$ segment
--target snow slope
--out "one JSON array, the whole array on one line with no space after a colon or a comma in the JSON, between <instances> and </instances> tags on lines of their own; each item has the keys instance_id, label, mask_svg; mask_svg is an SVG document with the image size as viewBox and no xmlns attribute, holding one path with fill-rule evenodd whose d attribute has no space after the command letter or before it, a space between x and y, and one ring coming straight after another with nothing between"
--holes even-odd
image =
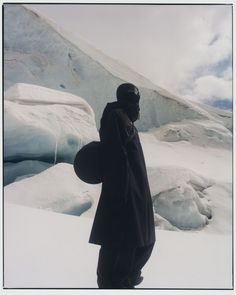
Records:
<instances>
[{"instance_id":1,"label":"snow slope","mask_svg":"<svg viewBox=\"0 0 236 295\"><path fill-rule=\"evenodd\" d=\"M197 120L199 121L191 120L183 120L180 122L174 122L164 125L159 128L152 131L152 134L158 139L167 142L174 142L183 141L191 143L194 145L202 146L203 147L224 148L230 150L232 149L232 132L226 128L221 124L217 122L209 120Z\"/></svg>"},{"instance_id":2,"label":"snow slope","mask_svg":"<svg viewBox=\"0 0 236 295\"><path fill-rule=\"evenodd\" d=\"M132 82L140 87L141 97L141 107L142 113L140 121L136 123L139 130L145 131L153 127L157 127L170 122L178 122L184 119L212 119L225 123L221 116L214 116L198 104L184 100L171 94L167 91L162 89L120 63L106 56L82 40L75 39L71 33L67 33L37 14L21 5L7 4L4 7L4 73L5 79L4 83L5 89L14 84L20 82L39 85L63 91L72 93L84 98L91 106L95 113L97 126L99 126L99 121L104 107L107 102L115 99L115 92L118 85L125 81ZM230 116L230 112L224 111L225 114Z\"/></svg>"},{"instance_id":3,"label":"snow slope","mask_svg":"<svg viewBox=\"0 0 236 295\"><path fill-rule=\"evenodd\" d=\"M47 209L57 212L79 215L91 207L86 214L93 218L99 194L100 186L90 186L80 182L75 176L72 165L63 164L52 166L59 162L67 162L72 163L76 151L84 144L89 141L98 139L98 133L95 124L93 110L82 98L69 94L39 86L19 83L6 90L5 98L4 135L5 185L5 201L33 207ZM231 148L232 136L231 131L215 120L193 120L185 119L178 123L170 123L158 128L153 128L140 135L146 161L155 214L155 223L159 228L174 230L195 230L206 228L219 233L230 233L232 218L231 214L232 200L231 184L232 180L232 153ZM223 229L217 221L218 217L223 215L225 224ZM212 190L215 194L217 186L222 194L211 195ZM88 198L84 200L84 186ZM221 201L225 206L218 208Z\"/></svg>"},{"instance_id":4,"label":"snow slope","mask_svg":"<svg viewBox=\"0 0 236 295\"><path fill-rule=\"evenodd\" d=\"M136 125L139 130L144 131L150 130L160 140L167 142L188 142L201 147L208 146L231 150L232 144L232 113L183 100L162 89L120 63L106 56L82 40L74 37L71 33L67 33L41 16L22 5L6 4L4 8L4 85L6 90L5 95L5 156L4 160L13 162L37 160L52 164L59 161L72 162L76 150L88 139L94 139L94 132L89 124L91 117L91 107L94 111L97 128L99 128L99 121L104 107L107 102L115 99L116 86L125 81L130 81L139 86L141 93L141 116ZM12 175L12 171L6 167L5 176L5 185L26 173ZM28 175L32 173L32 169L28 168ZM81 97L88 102L81 103ZM75 120L79 120L80 124L76 124ZM39 85L48 87L43 88Z\"/></svg>"},{"instance_id":5,"label":"snow slope","mask_svg":"<svg viewBox=\"0 0 236 295\"><path fill-rule=\"evenodd\" d=\"M96 269L99 247L88 243L92 222L90 218L70 216L36 209L30 209L19 205L5 204L5 211L5 262L4 266L5 280L4 286L12 288L97 288L96 279ZM219 236L214 234L210 235L206 234L171 232L158 230L157 235L157 241L150 259L143 270L144 281L137 287L142 288L220 288L232 288L232 260L231 237L227 235Z\"/></svg>"},{"instance_id":6,"label":"snow slope","mask_svg":"<svg viewBox=\"0 0 236 295\"><path fill-rule=\"evenodd\" d=\"M40 161L32 160L24 160L26 161L21 161L17 163L7 162L4 163L4 185L10 184L11 183L15 181L18 181L24 178L30 177L43 171L52 166L53 164L48 163Z\"/></svg>"},{"instance_id":7,"label":"snow slope","mask_svg":"<svg viewBox=\"0 0 236 295\"><path fill-rule=\"evenodd\" d=\"M73 166L69 164L62 163L54 166L49 169L47 169L38 175L15 182L5 187L4 192L5 198L5 202L8 202L46 210L79 216L80 215L91 207L94 199L98 199L99 186L95 187L80 181L74 173Z\"/></svg>"},{"instance_id":8,"label":"snow slope","mask_svg":"<svg viewBox=\"0 0 236 295\"><path fill-rule=\"evenodd\" d=\"M36 85L29 84L17 83L5 92L4 115L4 186L14 181L19 177L31 176L45 169L58 162L65 162L72 163L76 152L85 144L93 140L98 140L98 133L95 123L93 110L85 100L72 94L51 89ZM177 155L171 160L178 166L179 153L184 151L180 165L187 168L189 167L187 159L192 160L192 150L201 159L205 158L204 165L201 164L197 172L209 175L209 169L220 169L225 157L230 159L230 155L232 147L232 132L217 120L189 120L187 115L191 112L191 108L179 116L186 117L183 121L167 123L159 128L151 128L148 133L141 133L143 145L147 143L151 149L151 153L148 148L146 156L150 158L149 165L154 166L160 166L160 159L157 152L160 148L164 148L167 152L172 146L173 152ZM160 104L160 112L164 109L162 121L164 122L165 115L168 121L168 114L165 113L165 106ZM205 148L213 148L211 154L210 152L207 159L205 156ZM231 181L228 167L225 171L226 181ZM178 109L173 109L177 118L179 115ZM217 155L218 159L216 160L212 153ZM151 119L149 116L145 122ZM159 120L158 114L155 119ZM198 165L203 161L195 163ZM189 153L185 152L189 149Z\"/></svg>"},{"instance_id":9,"label":"snow slope","mask_svg":"<svg viewBox=\"0 0 236 295\"><path fill-rule=\"evenodd\" d=\"M175 143L171 143L168 150L165 146L164 150L157 140L150 145L151 140L143 143L142 137L147 134L141 134L141 138L145 154L149 181L154 208L156 226L163 229L172 230L203 230L210 233L227 234L231 234L232 226L232 186L230 181L232 176L232 172L230 168L230 152L228 152L229 157L224 157L224 161L222 164L217 148L214 155L211 150L206 148L202 151L201 158L207 167L212 163L219 165L221 169L208 169L206 175L201 174L198 166L200 153L197 155L194 149L187 150L182 147L178 152L175 147ZM75 175L72 164L60 163L33 177L21 180L5 186L4 191L5 202L9 202L32 207L46 209L57 212L79 215L86 209L91 208L82 214L93 219L101 189L101 185L90 185L83 182L78 179ZM192 158L191 163L185 161L187 153ZM173 165L176 155L176 151L178 154L178 165ZM205 166L200 166L202 170Z\"/></svg>"}]
</instances>

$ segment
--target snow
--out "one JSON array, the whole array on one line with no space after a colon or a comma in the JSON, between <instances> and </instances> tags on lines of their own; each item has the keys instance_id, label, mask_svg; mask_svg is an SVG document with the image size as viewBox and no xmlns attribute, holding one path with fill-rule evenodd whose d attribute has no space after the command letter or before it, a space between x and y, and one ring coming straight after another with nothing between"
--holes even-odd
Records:
<instances>
[{"instance_id":1,"label":"snow","mask_svg":"<svg viewBox=\"0 0 236 295\"><path fill-rule=\"evenodd\" d=\"M216 120L192 120L188 118L180 123L172 123L161 128L153 128L147 132L140 132L140 137L144 152L155 213L155 223L157 231L157 241L152 257L143 270L145 279L140 288L231 288L232 248L232 169L231 132ZM85 184L76 177L71 164L61 163L52 166L38 174L25 168L27 160L13 164L16 168L10 176L16 177L16 181L4 187L5 220L5 286L14 287L41 287L96 288L96 268L98 247L88 244L88 238L99 197L101 186ZM39 109L47 107L52 111L57 104L51 103L46 91L42 99L37 95L38 89L33 87L37 96L25 100L22 91L20 96L15 96L15 102L11 101L11 97L4 103L8 107L13 105L14 115L19 117L21 122L30 122L25 125L34 129L38 126L50 129L52 136L57 133L56 124L57 120L52 120L51 125L43 119L48 118L47 109ZM174 127L183 132L189 131L189 141L175 135L166 137L164 131ZM223 140L213 145L205 132L206 130L215 136L224 133ZM70 107L74 110L85 112L77 107L62 104L58 107ZM26 170L27 175L17 175L20 166ZM71 128L70 121L65 119L63 129ZM32 113L36 115L41 114L43 121L36 120ZM15 122L10 120L7 127ZM84 128L77 133L79 137ZM62 110L56 114L62 115ZM83 118L88 118L88 112Z\"/></svg>"},{"instance_id":2,"label":"snow","mask_svg":"<svg viewBox=\"0 0 236 295\"><path fill-rule=\"evenodd\" d=\"M16 180L19 180L23 178L21 177L29 177L39 173L45 170L51 166L53 165L45 162L28 160L29 161L22 161L17 163L13 163L9 162L4 163L4 185L10 184Z\"/></svg>"},{"instance_id":3,"label":"snow","mask_svg":"<svg viewBox=\"0 0 236 295\"><path fill-rule=\"evenodd\" d=\"M232 132L225 127L221 124L214 121L198 121L182 120L181 122L175 123L170 123L163 126L159 128L152 132L156 137L157 139L168 142L185 141L190 142L195 145L212 147L216 148L217 147L221 148L232 149Z\"/></svg>"},{"instance_id":4,"label":"snow","mask_svg":"<svg viewBox=\"0 0 236 295\"><path fill-rule=\"evenodd\" d=\"M193 188L189 185L184 186L175 188L161 193L155 197L153 202L155 210L159 214L166 219L170 221L170 223L177 227L181 229L195 229L203 227L209 222L207 218L211 218L211 212L210 207L203 203Z\"/></svg>"},{"instance_id":5,"label":"snow","mask_svg":"<svg viewBox=\"0 0 236 295\"><path fill-rule=\"evenodd\" d=\"M59 91L48 88L30 84L22 83L16 83L5 92L4 99L10 101L15 102L19 104L30 105L69 105L77 108L84 111L87 115L91 122L95 118L93 110L87 102L82 98L72 94Z\"/></svg>"},{"instance_id":6,"label":"snow","mask_svg":"<svg viewBox=\"0 0 236 295\"><path fill-rule=\"evenodd\" d=\"M80 215L91 207L93 203L93 199L98 199L99 186L95 187L82 182L75 174L72 165L64 163L60 163L34 176L13 183L4 187L4 194L5 202L13 203L46 210L79 216Z\"/></svg>"},{"instance_id":7,"label":"snow","mask_svg":"<svg viewBox=\"0 0 236 295\"><path fill-rule=\"evenodd\" d=\"M230 118L225 121L225 115L221 116L214 113L214 114L202 105L188 101L174 95L152 83L145 78L131 70L119 62L113 60L86 43L81 39L75 38L71 33L67 33L36 13L20 5L4 5L4 47L5 51L4 68L4 84L6 89L17 83L23 83L39 85L58 90L71 93L84 98L94 110L97 127L99 127L100 119L104 107L107 102L115 100L115 94L117 86L126 81L132 82L138 86L141 94L141 104L142 116L136 127L141 131L146 131L151 128L161 126L170 122L178 122L184 119L208 119L227 124L230 128ZM224 113L231 117L230 112Z\"/></svg>"},{"instance_id":8,"label":"snow","mask_svg":"<svg viewBox=\"0 0 236 295\"><path fill-rule=\"evenodd\" d=\"M76 151L86 143L98 139L99 120L107 102L114 100L117 86L124 81L131 81L139 87L141 94L141 118L136 124L138 128L146 162L154 209L157 240L152 256L143 270L144 280L139 288L232 288L232 112L221 110L182 99L157 86L120 63L109 58L82 40L78 39L21 5L4 4L4 74L5 78L4 109L4 241L4 269L5 287L60 288L96 288L96 266L99 247L88 243L89 236L102 185L89 185L79 180L74 173L72 163Z\"/></svg>"},{"instance_id":9,"label":"snow","mask_svg":"<svg viewBox=\"0 0 236 295\"><path fill-rule=\"evenodd\" d=\"M72 163L76 152L85 144L93 140L97 140L98 136L93 111L86 101L79 97L66 93L34 85L16 84L6 91L5 95L4 112L4 161L17 163L17 165L11 164L10 171L6 165L7 173L6 184L15 179L19 172L19 163L23 161L24 170L26 174L30 174L32 170L30 161L35 160L38 167L38 161L44 162L47 165L62 161ZM39 171L43 169L39 168Z\"/></svg>"},{"instance_id":10,"label":"snow","mask_svg":"<svg viewBox=\"0 0 236 295\"><path fill-rule=\"evenodd\" d=\"M216 233L221 234L223 233L232 234L232 151L227 149L206 147L191 144L184 141L176 142L164 142L157 140L155 135L152 132L140 134L146 162L151 193L154 201L155 212L165 218L171 225L160 220L156 224L162 228L173 230L187 228L200 230L203 225L203 230L210 233ZM203 143L205 138L202 138Z\"/></svg>"},{"instance_id":11,"label":"snow","mask_svg":"<svg viewBox=\"0 0 236 295\"><path fill-rule=\"evenodd\" d=\"M172 157L163 153L160 157L165 158L165 165L149 166L150 162L146 159L150 187L153 200L154 210L156 214L156 226L166 229L199 230L204 230L209 232L226 233L230 234L232 221L232 191L230 179L218 178L204 176L189 168L185 168L171 165ZM4 189L5 201L32 207L47 209L56 212L66 213L74 215L79 215L88 208L91 208L83 214L93 219L101 188L101 185L90 185L80 181L75 174L71 164L61 163L46 170L39 174L8 185ZM148 148L144 145L144 154L155 157L158 146L158 141L153 149ZM198 162L198 158L194 158L191 163ZM205 158L208 158L207 148L205 150ZM225 168L231 164L225 162ZM217 156L214 161L217 163ZM221 171L216 171L220 175ZM220 206L221 202L225 203ZM223 221L219 221L221 217ZM218 192L216 188L220 189Z\"/></svg>"},{"instance_id":12,"label":"snow","mask_svg":"<svg viewBox=\"0 0 236 295\"><path fill-rule=\"evenodd\" d=\"M5 229L5 287L22 288L97 288L96 279L96 269L99 247L88 243L92 222L91 218L70 216L36 209L30 209L19 205L5 204ZM158 230L156 243L151 257L143 270L144 281L138 286L141 288L231 288L232 266L231 238L228 234L223 236L202 234L164 231Z\"/></svg>"},{"instance_id":13,"label":"snow","mask_svg":"<svg viewBox=\"0 0 236 295\"><path fill-rule=\"evenodd\" d=\"M232 182L232 150L220 148L215 148L202 145L194 145L186 141L168 142L164 142L157 139L150 131L149 133L140 133L140 135L146 163L148 167L172 166L190 169L207 178L215 179L217 181Z\"/></svg>"}]
</instances>

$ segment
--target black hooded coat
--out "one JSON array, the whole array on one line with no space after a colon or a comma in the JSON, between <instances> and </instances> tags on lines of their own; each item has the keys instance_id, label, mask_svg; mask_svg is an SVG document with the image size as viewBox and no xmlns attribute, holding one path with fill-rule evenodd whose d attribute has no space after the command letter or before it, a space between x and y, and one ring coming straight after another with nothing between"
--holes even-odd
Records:
<instances>
[{"instance_id":1,"label":"black hooded coat","mask_svg":"<svg viewBox=\"0 0 236 295\"><path fill-rule=\"evenodd\" d=\"M102 189L91 233L89 241L91 243L102 245L119 245L121 244L134 247L141 247L149 245L155 242L155 235L153 209L145 162L137 130L130 119L121 102L111 102L105 107L101 121L100 136L103 152L102 159L104 172L104 176L102 184Z\"/></svg>"}]
</instances>

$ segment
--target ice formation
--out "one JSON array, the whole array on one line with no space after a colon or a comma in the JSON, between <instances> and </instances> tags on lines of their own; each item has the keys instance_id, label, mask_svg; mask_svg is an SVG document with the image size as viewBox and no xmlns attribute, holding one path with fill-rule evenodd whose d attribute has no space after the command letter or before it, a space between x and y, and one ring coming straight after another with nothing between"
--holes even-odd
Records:
<instances>
[{"instance_id":1,"label":"ice formation","mask_svg":"<svg viewBox=\"0 0 236 295\"><path fill-rule=\"evenodd\" d=\"M139 130L148 170L155 214L156 225L161 228L176 230L188 229L197 230L202 228L219 230L218 218L223 215L226 220L225 231L229 231L231 198L230 183L232 179L230 164L232 160L232 113L182 99L155 85L145 78L118 62L106 56L83 41L65 32L36 13L21 5L5 5L4 6L4 85L6 89L4 107L4 150L5 172L5 199L9 201L32 206L38 208L49 208L54 211L78 215L84 210L84 203L76 203L71 190L65 188L70 182L70 178L65 178L61 185L64 195L59 194L55 187L64 171L74 174L67 164L54 165L60 162L72 163L76 151L85 143L98 138L99 121L104 107L107 102L115 100L116 87L121 83L127 81L137 84L141 93L141 118L136 124ZM93 203L90 209L82 214L92 217L95 213L97 198L93 197L94 192L89 190L89 198L94 202L86 200L86 210ZM36 187L45 186L44 197L40 202ZM226 209L222 211L218 204L227 198ZM214 199L212 192L220 187L221 195ZM26 188L35 194L35 203L30 194L25 193ZM76 180L72 177L73 187L77 190ZM99 195L99 187L94 187L95 195ZM78 186L84 187L77 178ZM51 179L50 183L46 180L45 175ZM54 205L48 201L52 198ZM52 187L56 190L51 192Z\"/></svg>"},{"instance_id":2,"label":"ice formation","mask_svg":"<svg viewBox=\"0 0 236 295\"><path fill-rule=\"evenodd\" d=\"M169 123L158 128L152 131L152 133L157 139L168 142L172 142L185 141L197 145L205 147L216 147L228 149L232 149L232 132L225 127L221 124L217 122L209 120L182 120L181 122L177 122Z\"/></svg>"},{"instance_id":3,"label":"ice formation","mask_svg":"<svg viewBox=\"0 0 236 295\"><path fill-rule=\"evenodd\" d=\"M60 162L68 162L72 163L76 152L85 144L93 140L98 139L98 133L95 124L94 113L88 103L81 98L70 94L38 86L26 84L17 84L8 89L5 94L4 111L4 157L5 165L6 177L5 184L13 180L18 176L32 173L32 165L30 161L37 161L34 171L42 171L42 167L49 167L41 164L41 168L37 169L38 161L51 165ZM23 162L23 171L19 172L19 162Z\"/></svg>"},{"instance_id":4,"label":"ice formation","mask_svg":"<svg viewBox=\"0 0 236 295\"><path fill-rule=\"evenodd\" d=\"M18 181L24 178L32 176L41 172L52 166L53 165L45 162L32 160L27 160L25 161L21 161L17 163L7 162L4 163L4 185L10 184L11 183L17 180Z\"/></svg>"},{"instance_id":5,"label":"ice formation","mask_svg":"<svg viewBox=\"0 0 236 295\"><path fill-rule=\"evenodd\" d=\"M200 104L185 101L160 88L120 63L106 56L83 41L74 38L35 13L18 4L4 4L4 85L5 89L4 116L4 212L5 247L4 266L5 288L37 288L48 287L87 288L96 287L96 277L95 263L99 249L87 243L101 188L101 185L88 185L77 178L70 163L57 163L61 161L71 162L76 150L85 143L97 138L100 116L106 103L115 99L116 86L125 81L134 82L140 89L142 98L141 103L141 117L137 125L140 131L140 135L147 167L157 230L157 241L150 262L144 270L145 279L141 287L147 288L231 288L232 284L232 144L232 113ZM183 230L190 230L186 234Z\"/></svg>"},{"instance_id":6,"label":"ice formation","mask_svg":"<svg viewBox=\"0 0 236 295\"><path fill-rule=\"evenodd\" d=\"M78 179L74 172L72 164L60 163L34 176L18 181L6 186L4 190L5 200L8 203L13 203L23 205L29 207L41 209L78 216L91 207L97 193L98 187L90 186Z\"/></svg>"},{"instance_id":7,"label":"ice formation","mask_svg":"<svg viewBox=\"0 0 236 295\"><path fill-rule=\"evenodd\" d=\"M100 119L105 104L109 101L115 100L115 92L118 85L124 81L128 81L137 85L140 89L141 97L141 116L140 121L136 123L139 130L146 131L151 128L158 127L171 122L178 122L184 119L212 119L221 122L225 121L225 117L228 116L230 121L230 112L225 111L221 111L221 116L217 113L208 112L204 106L184 100L155 85L145 78L130 69L124 65L108 57L91 46L84 41L74 37L30 10L21 5L12 5L4 5L4 53L5 71L4 75L5 79L4 83L6 89L12 85L19 82L39 85L71 93L84 98L91 106L95 113L97 126L99 127Z\"/></svg>"}]
</instances>

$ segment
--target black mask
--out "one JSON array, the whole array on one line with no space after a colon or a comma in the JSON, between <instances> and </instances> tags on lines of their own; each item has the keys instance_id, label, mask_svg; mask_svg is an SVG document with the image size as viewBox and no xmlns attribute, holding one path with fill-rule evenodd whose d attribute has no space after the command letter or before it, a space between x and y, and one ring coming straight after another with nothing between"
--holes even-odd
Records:
<instances>
[{"instance_id":1,"label":"black mask","mask_svg":"<svg viewBox=\"0 0 236 295\"><path fill-rule=\"evenodd\" d=\"M138 103L136 104L126 104L125 107L125 111L126 111L129 118L132 122L134 122L138 119L140 118L140 108Z\"/></svg>"},{"instance_id":2,"label":"black mask","mask_svg":"<svg viewBox=\"0 0 236 295\"><path fill-rule=\"evenodd\" d=\"M117 89L117 99L118 101L126 112L131 121L133 122L139 119L139 110L140 112L139 104L140 96L138 88L134 85L130 83L125 83L120 85Z\"/></svg>"}]
</instances>

